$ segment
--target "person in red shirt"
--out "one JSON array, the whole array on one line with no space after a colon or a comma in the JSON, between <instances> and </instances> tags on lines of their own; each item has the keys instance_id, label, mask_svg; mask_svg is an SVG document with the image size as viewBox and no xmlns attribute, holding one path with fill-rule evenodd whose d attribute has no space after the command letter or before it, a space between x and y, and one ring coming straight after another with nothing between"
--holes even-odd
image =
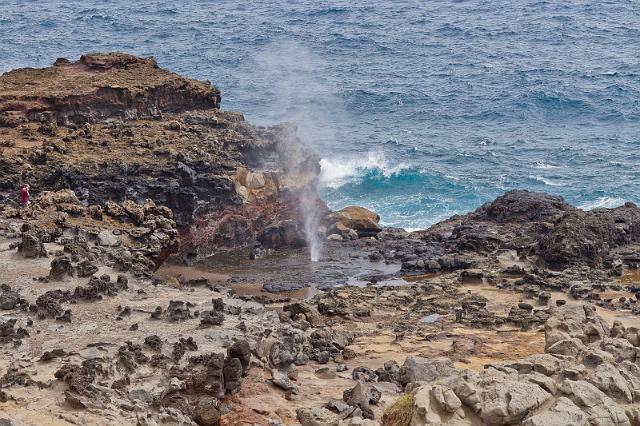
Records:
<instances>
[{"instance_id":1,"label":"person in red shirt","mask_svg":"<svg viewBox=\"0 0 640 426\"><path fill-rule=\"evenodd\" d=\"M25 207L30 204L30 187L28 184L24 184L26 185L23 185L20 191L21 195L21 201L23 205Z\"/></svg>"}]
</instances>

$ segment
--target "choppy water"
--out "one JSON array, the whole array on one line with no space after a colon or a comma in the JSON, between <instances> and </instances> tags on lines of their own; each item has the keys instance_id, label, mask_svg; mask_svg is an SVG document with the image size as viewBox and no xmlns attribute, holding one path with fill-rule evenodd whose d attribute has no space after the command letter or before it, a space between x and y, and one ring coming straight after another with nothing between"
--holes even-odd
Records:
<instances>
[{"instance_id":1,"label":"choppy water","mask_svg":"<svg viewBox=\"0 0 640 426\"><path fill-rule=\"evenodd\" d=\"M223 90L223 108L243 111L249 119L260 124L286 119L299 121L301 136L323 156L323 194L332 208L357 203L377 210L385 223L417 229L457 212L465 212L511 188L527 188L565 196L572 203L586 207L618 205L624 200L640 201L639 175L640 85L640 3L627 1L412 1L394 2L348 1L199 1L103 1L1 0L0 5L0 72L23 66L47 66L60 56L74 58L86 51L118 50L157 57L159 65L196 78L209 79Z\"/></svg>"}]
</instances>

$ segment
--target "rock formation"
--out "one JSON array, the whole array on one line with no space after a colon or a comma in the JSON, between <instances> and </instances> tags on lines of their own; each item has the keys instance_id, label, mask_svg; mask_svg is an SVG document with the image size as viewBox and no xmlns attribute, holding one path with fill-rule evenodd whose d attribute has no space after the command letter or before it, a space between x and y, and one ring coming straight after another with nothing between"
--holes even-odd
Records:
<instances>
[{"instance_id":1,"label":"rock formation","mask_svg":"<svg viewBox=\"0 0 640 426\"><path fill-rule=\"evenodd\" d=\"M495 425L520 424L532 426L583 424L636 425L640 423L640 408L638 352L637 330L617 326L613 331L588 305L559 308L545 325L546 354L534 355L518 361L487 365L481 373L454 369L451 363L444 368L438 364L446 361L422 359L418 361L408 358L401 370L410 380L406 386L414 397L412 425L467 425L478 424Z\"/></svg>"},{"instance_id":2,"label":"rock formation","mask_svg":"<svg viewBox=\"0 0 640 426\"><path fill-rule=\"evenodd\" d=\"M34 194L47 190L71 189L84 206L131 201L142 204L147 198L170 208L181 235L183 257L190 260L227 248L244 247L254 242L258 234L268 225L283 220L300 220L297 198L302 187L313 186L319 170L318 161L299 143L293 126L256 127L245 122L242 114L220 110L220 91L208 83L184 78L158 67L155 61L117 53L84 55L77 63L59 59L53 67L42 69L19 69L0 76L0 143L3 154L0 160L0 196L5 204L17 200L17 191L22 183L30 183Z\"/></svg>"}]
</instances>

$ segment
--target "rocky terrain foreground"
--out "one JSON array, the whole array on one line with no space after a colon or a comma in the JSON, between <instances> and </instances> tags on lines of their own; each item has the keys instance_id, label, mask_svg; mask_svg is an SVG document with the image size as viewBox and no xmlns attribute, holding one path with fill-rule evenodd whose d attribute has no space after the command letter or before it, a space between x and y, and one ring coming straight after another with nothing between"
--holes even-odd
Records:
<instances>
[{"instance_id":1,"label":"rocky terrain foreground","mask_svg":"<svg viewBox=\"0 0 640 426\"><path fill-rule=\"evenodd\" d=\"M558 197L514 190L466 215L453 217L426 230L411 233L381 226L377 214L356 206L332 213L315 194L319 160L296 138L293 125L259 128L246 123L241 114L221 110L222 94L209 83L186 79L158 67L154 60L115 53L85 55L75 62L59 58L51 68L15 70L0 76L0 198L0 423L18 425L163 425L502 425L640 425L640 208L631 203L615 209L578 210ZM17 203L22 183L31 183L33 200L27 208ZM323 243L319 261L309 260L309 239ZM305 205L317 213L311 222Z\"/></svg>"}]
</instances>

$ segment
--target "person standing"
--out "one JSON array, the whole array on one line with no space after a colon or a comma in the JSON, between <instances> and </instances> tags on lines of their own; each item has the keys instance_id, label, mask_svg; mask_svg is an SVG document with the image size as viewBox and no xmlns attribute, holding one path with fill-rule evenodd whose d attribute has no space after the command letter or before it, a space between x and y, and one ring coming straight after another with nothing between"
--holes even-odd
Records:
<instances>
[{"instance_id":1,"label":"person standing","mask_svg":"<svg viewBox=\"0 0 640 426\"><path fill-rule=\"evenodd\" d=\"M21 199L22 205L26 207L30 204L30 185L26 184L24 185L23 185L20 191L21 195Z\"/></svg>"}]
</instances>

